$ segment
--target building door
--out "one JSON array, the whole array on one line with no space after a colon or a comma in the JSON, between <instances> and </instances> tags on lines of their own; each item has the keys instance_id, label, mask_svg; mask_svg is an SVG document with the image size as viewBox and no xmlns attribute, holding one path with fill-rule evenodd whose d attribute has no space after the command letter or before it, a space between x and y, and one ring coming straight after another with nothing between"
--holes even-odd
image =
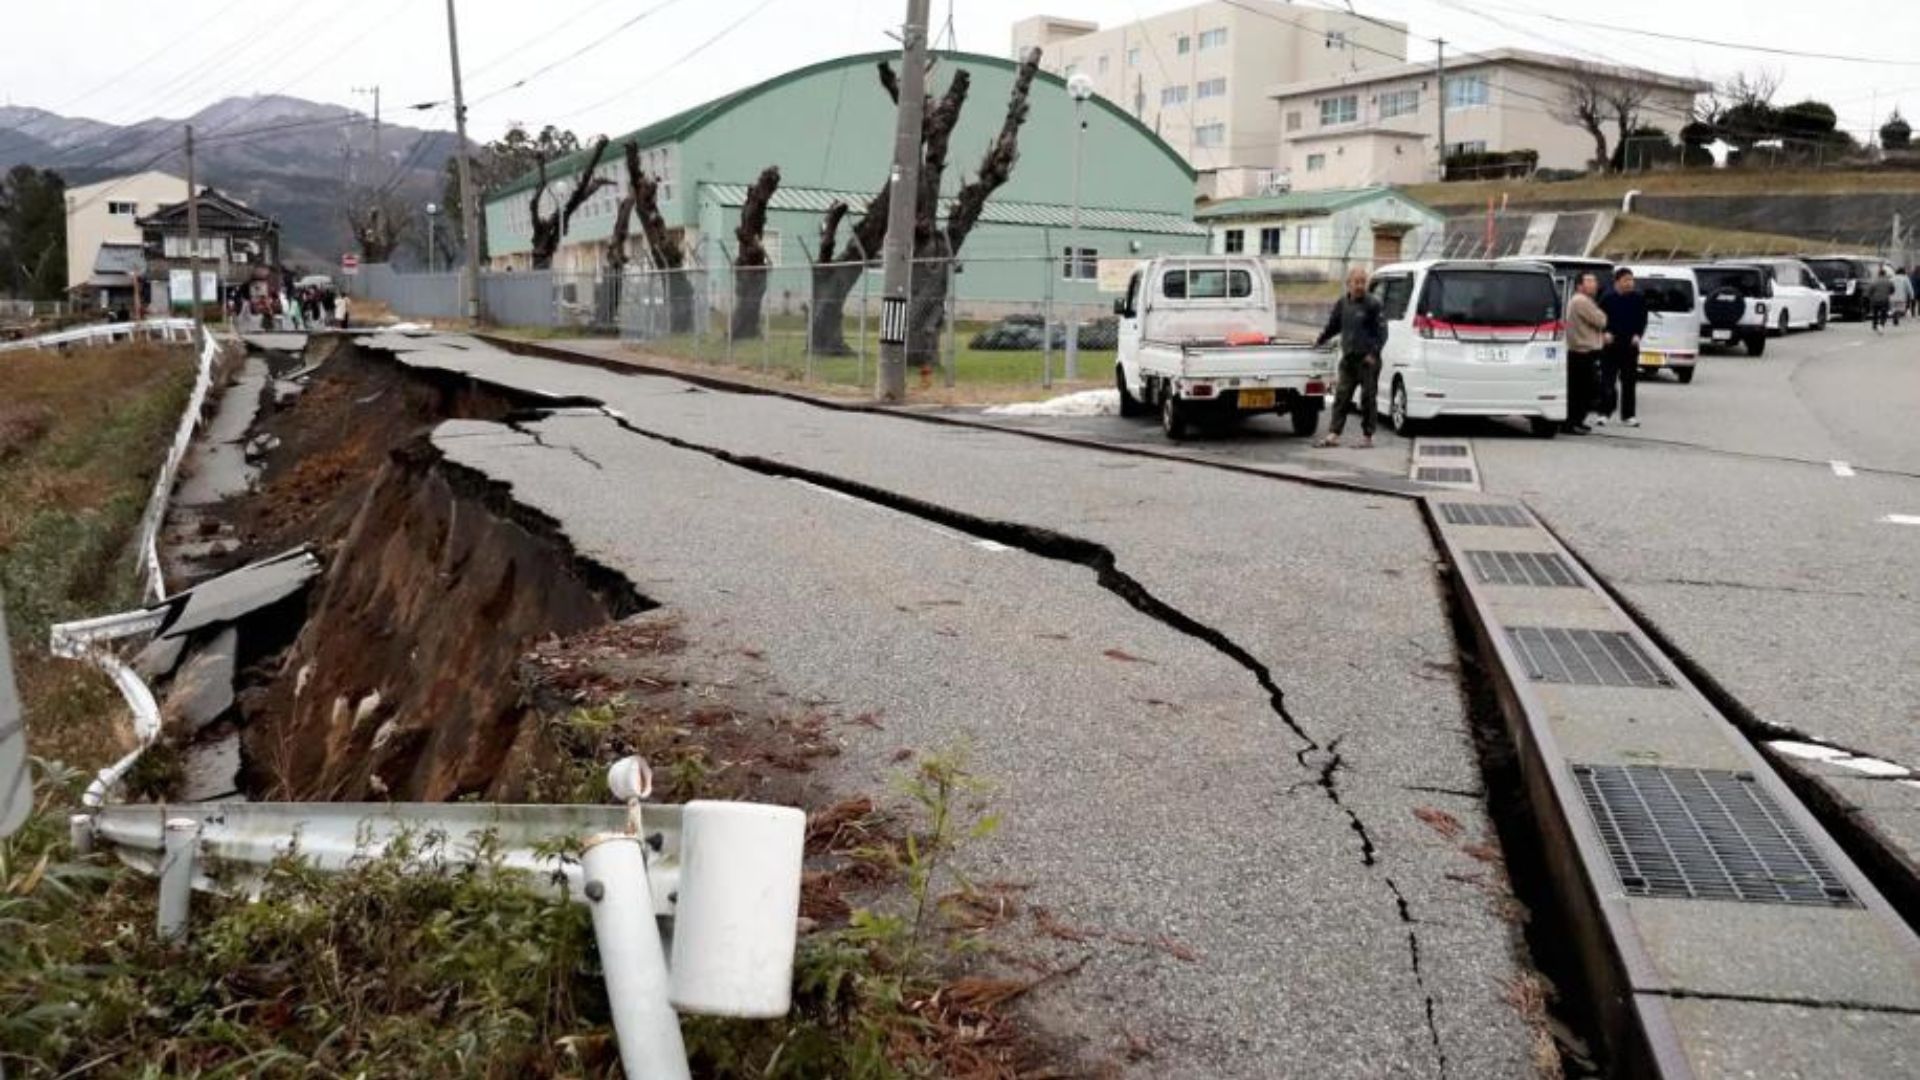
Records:
<instances>
[{"instance_id":1,"label":"building door","mask_svg":"<svg viewBox=\"0 0 1920 1080\"><path fill-rule=\"evenodd\" d=\"M1403 232L1375 230L1373 241L1373 260L1376 267L1400 261L1402 257L1402 248Z\"/></svg>"}]
</instances>

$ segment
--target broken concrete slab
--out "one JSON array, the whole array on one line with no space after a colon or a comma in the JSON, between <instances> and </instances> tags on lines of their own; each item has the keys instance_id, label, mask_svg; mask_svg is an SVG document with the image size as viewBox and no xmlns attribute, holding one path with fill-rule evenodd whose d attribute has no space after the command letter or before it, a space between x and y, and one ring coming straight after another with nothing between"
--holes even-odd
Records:
<instances>
[{"instance_id":1,"label":"broken concrete slab","mask_svg":"<svg viewBox=\"0 0 1920 1080\"><path fill-rule=\"evenodd\" d=\"M237 665L238 632L234 627L228 625L205 644L197 648L175 676L163 706L163 715L184 725L186 731L196 733L226 715L235 703L234 683Z\"/></svg>"},{"instance_id":2,"label":"broken concrete slab","mask_svg":"<svg viewBox=\"0 0 1920 1080\"><path fill-rule=\"evenodd\" d=\"M182 802L200 802L240 798L238 779L241 763L241 741L238 732L229 731L218 739L189 747L185 755L184 778L179 797Z\"/></svg>"},{"instance_id":3,"label":"broken concrete slab","mask_svg":"<svg viewBox=\"0 0 1920 1080\"><path fill-rule=\"evenodd\" d=\"M148 643L133 659L132 665L137 674L150 683L170 675L177 667L186 644L185 637L157 638Z\"/></svg>"},{"instance_id":4,"label":"broken concrete slab","mask_svg":"<svg viewBox=\"0 0 1920 1080\"><path fill-rule=\"evenodd\" d=\"M267 560L254 563L203 583L170 598L164 603L172 609L156 633L157 638L181 637L203 628L234 621L297 593L320 573L320 564L309 549L302 547Z\"/></svg>"},{"instance_id":5,"label":"broken concrete slab","mask_svg":"<svg viewBox=\"0 0 1920 1080\"><path fill-rule=\"evenodd\" d=\"M298 333L270 332L242 334L242 341L251 349L280 352L299 353L305 349L309 335Z\"/></svg>"}]
</instances>

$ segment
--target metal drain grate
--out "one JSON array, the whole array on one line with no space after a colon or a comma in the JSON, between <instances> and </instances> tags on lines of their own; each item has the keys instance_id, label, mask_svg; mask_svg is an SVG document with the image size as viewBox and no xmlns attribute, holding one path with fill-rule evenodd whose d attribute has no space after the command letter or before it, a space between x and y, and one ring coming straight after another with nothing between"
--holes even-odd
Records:
<instances>
[{"instance_id":1,"label":"metal drain grate","mask_svg":"<svg viewBox=\"0 0 1920 1080\"><path fill-rule=\"evenodd\" d=\"M1634 896L1846 907L1862 906L1849 888L1750 773L1652 766L1574 765L1573 772L1625 892Z\"/></svg>"},{"instance_id":2,"label":"metal drain grate","mask_svg":"<svg viewBox=\"0 0 1920 1080\"><path fill-rule=\"evenodd\" d=\"M1469 550L1465 552L1481 582L1485 584L1548 587L1578 587L1580 583L1562 558L1556 553Z\"/></svg>"},{"instance_id":3,"label":"metal drain grate","mask_svg":"<svg viewBox=\"0 0 1920 1080\"><path fill-rule=\"evenodd\" d=\"M1416 470L1415 479L1424 482L1470 484L1474 481L1473 469L1423 466Z\"/></svg>"},{"instance_id":4,"label":"metal drain grate","mask_svg":"<svg viewBox=\"0 0 1920 1080\"><path fill-rule=\"evenodd\" d=\"M1465 457L1469 455L1469 447L1463 444L1434 444L1422 443L1419 450L1420 456L1431 457Z\"/></svg>"},{"instance_id":5,"label":"metal drain grate","mask_svg":"<svg viewBox=\"0 0 1920 1080\"><path fill-rule=\"evenodd\" d=\"M1441 503L1439 507L1447 524L1461 525L1507 527L1529 527L1534 523L1518 506L1496 503Z\"/></svg>"},{"instance_id":6,"label":"metal drain grate","mask_svg":"<svg viewBox=\"0 0 1920 1080\"><path fill-rule=\"evenodd\" d=\"M1651 688L1672 687L1673 683L1626 632L1548 627L1508 627L1509 641L1520 651L1528 676L1535 681L1564 684Z\"/></svg>"}]
</instances>

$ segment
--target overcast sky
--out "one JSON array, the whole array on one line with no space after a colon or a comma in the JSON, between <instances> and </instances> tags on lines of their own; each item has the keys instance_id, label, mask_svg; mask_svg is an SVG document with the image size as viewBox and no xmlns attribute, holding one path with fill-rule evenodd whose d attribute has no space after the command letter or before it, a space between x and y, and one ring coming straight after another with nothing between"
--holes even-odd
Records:
<instances>
[{"instance_id":1,"label":"overcast sky","mask_svg":"<svg viewBox=\"0 0 1920 1080\"><path fill-rule=\"evenodd\" d=\"M40 3L6 0L6 33L0 39L0 99L117 122L185 115L225 96L279 92L371 110L371 99L352 88L381 85L385 115L398 123L451 127L451 109L406 110L413 103L442 101L450 94L445 18L442 0L65 0ZM903 16L904 0L459 0L461 42L474 136L491 139L513 121L558 123L582 134L615 134L751 82L833 55L890 47L886 31ZM1920 3L1908 0L1618 0L1585 4L1530 0L1356 0L1362 14L1410 23L1415 58L1432 56L1431 37L1444 36L1455 50L1507 45L1595 57L1713 80L1739 69L1769 68L1784 76L1783 101L1816 96L1836 106L1844 126L1863 138L1896 104L1920 112ZM1165 0L934 0L935 19L964 50L1006 55L1012 21L1040 12L1114 24L1187 5ZM1783 57L1642 37L1549 21L1529 11L1706 38L1860 57L1906 57L1904 65ZM1304 0L1309 6L1342 6L1332 0Z\"/></svg>"}]
</instances>

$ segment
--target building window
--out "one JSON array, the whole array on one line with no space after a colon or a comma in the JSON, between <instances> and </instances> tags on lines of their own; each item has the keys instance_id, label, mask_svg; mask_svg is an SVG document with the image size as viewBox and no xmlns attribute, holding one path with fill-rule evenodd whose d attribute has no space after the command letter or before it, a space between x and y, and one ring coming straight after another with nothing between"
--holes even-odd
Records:
<instances>
[{"instance_id":1,"label":"building window","mask_svg":"<svg viewBox=\"0 0 1920 1080\"><path fill-rule=\"evenodd\" d=\"M1488 79L1483 75L1460 77L1449 77L1445 84L1446 91L1445 100L1448 109L1460 109L1487 105L1490 99Z\"/></svg>"},{"instance_id":2,"label":"building window","mask_svg":"<svg viewBox=\"0 0 1920 1080\"><path fill-rule=\"evenodd\" d=\"M1300 129L1302 121L1301 113L1297 110L1291 110L1286 113L1285 124L1286 131L1293 132Z\"/></svg>"},{"instance_id":3,"label":"building window","mask_svg":"<svg viewBox=\"0 0 1920 1080\"><path fill-rule=\"evenodd\" d=\"M1162 87L1160 101L1162 107L1171 107L1183 105L1187 102L1189 89L1186 84Z\"/></svg>"},{"instance_id":4,"label":"building window","mask_svg":"<svg viewBox=\"0 0 1920 1080\"><path fill-rule=\"evenodd\" d=\"M1074 256L1075 249L1071 247L1062 248L1062 280L1096 281L1098 277L1098 253L1096 248L1079 248L1077 261Z\"/></svg>"},{"instance_id":5,"label":"building window","mask_svg":"<svg viewBox=\"0 0 1920 1080\"><path fill-rule=\"evenodd\" d=\"M187 235L175 234L163 237L163 253L166 258L191 258ZM198 257L205 259L219 259L226 253L224 239L219 237L201 236L198 243Z\"/></svg>"},{"instance_id":6,"label":"building window","mask_svg":"<svg viewBox=\"0 0 1920 1080\"><path fill-rule=\"evenodd\" d=\"M1185 35L1181 35L1177 37L1176 48L1176 52L1180 55L1185 55L1191 52L1191 38Z\"/></svg>"},{"instance_id":7,"label":"building window","mask_svg":"<svg viewBox=\"0 0 1920 1080\"><path fill-rule=\"evenodd\" d=\"M1106 54L1101 54L1097 59L1097 74L1104 75L1108 73L1110 64L1110 57Z\"/></svg>"},{"instance_id":8,"label":"building window","mask_svg":"<svg viewBox=\"0 0 1920 1080\"><path fill-rule=\"evenodd\" d=\"M1217 77L1196 83L1195 96L1202 100L1211 98L1224 97L1226 93L1226 77Z\"/></svg>"},{"instance_id":9,"label":"building window","mask_svg":"<svg viewBox=\"0 0 1920 1080\"><path fill-rule=\"evenodd\" d=\"M1326 160L1326 155L1322 152L1308 155L1306 163L1306 170L1311 173L1325 170Z\"/></svg>"},{"instance_id":10,"label":"building window","mask_svg":"<svg viewBox=\"0 0 1920 1080\"><path fill-rule=\"evenodd\" d=\"M1319 254L1320 242L1320 226L1301 225L1296 230L1296 254L1302 256L1314 256Z\"/></svg>"},{"instance_id":11,"label":"building window","mask_svg":"<svg viewBox=\"0 0 1920 1080\"><path fill-rule=\"evenodd\" d=\"M1130 67L1139 67L1141 59L1141 49L1136 46L1128 49L1127 54L1127 65Z\"/></svg>"},{"instance_id":12,"label":"building window","mask_svg":"<svg viewBox=\"0 0 1920 1080\"><path fill-rule=\"evenodd\" d=\"M1263 227L1260 231L1260 254L1276 256L1282 254L1282 243L1283 229L1279 227Z\"/></svg>"},{"instance_id":13,"label":"building window","mask_svg":"<svg viewBox=\"0 0 1920 1080\"><path fill-rule=\"evenodd\" d=\"M1350 94L1338 97L1321 99L1319 103L1320 109L1320 123L1322 127L1356 122L1358 118L1357 95Z\"/></svg>"},{"instance_id":14,"label":"building window","mask_svg":"<svg viewBox=\"0 0 1920 1080\"><path fill-rule=\"evenodd\" d=\"M137 204L130 201L109 201L107 205L107 213L112 216L124 216L131 217L137 215Z\"/></svg>"},{"instance_id":15,"label":"building window","mask_svg":"<svg viewBox=\"0 0 1920 1080\"><path fill-rule=\"evenodd\" d=\"M1464 154L1473 154L1486 153L1488 144L1486 140L1467 140L1448 144L1447 156L1452 157Z\"/></svg>"},{"instance_id":16,"label":"building window","mask_svg":"<svg viewBox=\"0 0 1920 1080\"><path fill-rule=\"evenodd\" d=\"M1200 51L1223 46L1227 43L1227 29L1223 27L1204 31L1199 35L1198 46Z\"/></svg>"},{"instance_id":17,"label":"building window","mask_svg":"<svg viewBox=\"0 0 1920 1080\"><path fill-rule=\"evenodd\" d=\"M1219 147L1224 145L1225 123L1211 123L1195 127L1193 140L1196 147Z\"/></svg>"},{"instance_id":18,"label":"building window","mask_svg":"<svg viewBox=\"0 0 1920 1080\"><path fill-rule=\"evenodd\" d=\"M1330 49L1345 49L1348 44L1347 34L1343 31L1332 31L1326 34L1326 47Z\"/></svg>"},{"instance_id":19,"label":"building window","mask_svg":"<svg viewBox=\"0 0 1920 1080\"><path fill-rule=\"evenodd\" d=\"M1244 252L1244 231L1240 229L1230 229L1225 231L1223 239L1223 251L1228 254L1236 254Z\"/></svg>"},{"instance_id":20,"label":"building window","mask_svg":"<svg viewBox=\"0 0 1920 1080\"><path fill-rule=\"evenodd\" d=\"M1405 89L1384 94L1379 97L1379 114L1381 118L1390 118L1417 113L1419 93L1417 89Z\"/></svg>"}]
</instances>

